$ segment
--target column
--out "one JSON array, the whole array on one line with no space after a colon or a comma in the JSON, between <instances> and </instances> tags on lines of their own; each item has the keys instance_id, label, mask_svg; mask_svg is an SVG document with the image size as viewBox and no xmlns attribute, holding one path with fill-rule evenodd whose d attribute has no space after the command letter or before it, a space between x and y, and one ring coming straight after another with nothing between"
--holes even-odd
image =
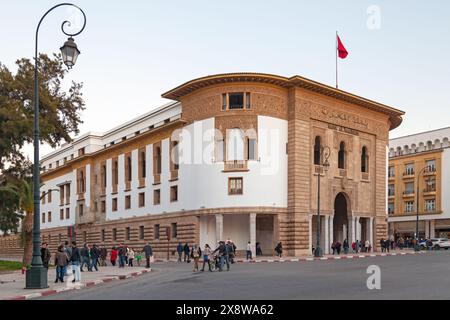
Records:
<instances>
[{"instance_id":1,"label":"column","mask_svg":"<svg viewBox=\"0 0 450 320\"><path fill-rule=\"evenodd\" d=\"M425 237L426 239L430 238L430 222L429 220L425 220L424 223L425 227L424 225L425 229Z\"/></svg>"},{"instance_id":2,"label":"column","mask_svg":"<svg viewBox=\"0 0 450 320\"><path fill-rule=\"evenodd\" d=\"M256 213L251 213L249 216L249 227L250 239L249 239L252 249L252 257L255 258L256 256Z\"/></svg>"},{"instance_id":3,"label":"column","mask_svg":"<svg viewBox=\"0 0 450 320\"><path fill-rule=\"evenodd\" d=\"M371 217L369 223L369 240L371 244L372 248L372 252L373 251L375 247L373 233L373 223L374 219L375 218Z\"/></svg>"},{"instance_id":4,"label":"column","mask_svg":"<svg viewBox=\"0 0 450 320\"><path fill-rule=\"evenodd\" d=\"M364 241L361 238L362 235L361 230L361 226L360 217L356 217L356 234L357 234L356 236L357 240L362 241Z\"/></svg>"},{"instance_id":5,"label":"column","mask_svg":"<svg viewBox=\"0 0 450 320\"><path fill-rule=\"evenodd\" d=\"M215 215L216 225L216 245L219 240L223 240L223 215L221 214L217 214Z\"/></svg>"},{"instance_id":6,"label":"column","mask_svg":"<svg viewBox=\"0 0 450 320\"><path fill-rule=\"evenodd\" d=\"M349 220L349 233L351 238L351 242L350 243L356 242L356 234L355 230L356 224L355 217L351 216Z\"/></svg>"},{"instance_id":7,"label":"column","mask_svg":"<svg viewBox=\"0 0 450 320\"><path fill-rule=\"evenodd\" d=\"M330 216L329 219L329 247L331 247L331 245L334 241L334 225L333 227L334 221L334 216Z\"/></svg>"},{"instance_id":8,"label":"column","mask_svg":"<svg viewBox=\"0 0 450 320\"><path fill-rule=\"evenodd\" d=\"M329 254L330 252L329 234L329 216L327 215L323 217L324 219L324 224L325 228L324 237L325 248L323 248L324 250L324 254Z\"/></svg>"},{"instance_id":9,"label":"column","mask_svg":"<svg viewBox=\"0 0 450 320\"><path fill-rule=\"evenodd\" d=\"M432 238L436 237L435 225L435 221L437 220L432 219L434 220L430 220L430 237Z\"/></svg>"},{"instance_id":10,"label":"column","mask_svg":"<svg viewBox=\"0 0 450 320\"><path fill-rule=\"evenodd\" d=\"M309 253L312 253L313 240L312 237L313 230L312 229L312 215L309 215L308 221L309 223Z\"/></svg>"}]
</instances>

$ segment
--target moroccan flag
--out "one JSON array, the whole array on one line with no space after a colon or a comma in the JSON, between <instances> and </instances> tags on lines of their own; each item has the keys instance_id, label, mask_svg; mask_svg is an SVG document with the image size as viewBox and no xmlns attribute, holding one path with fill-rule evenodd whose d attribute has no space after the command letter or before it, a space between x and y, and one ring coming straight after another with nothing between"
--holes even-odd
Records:
<instances>
[{"instance_id":1,"label":"moroccan flag","mask_svg":"<svg viewBox=\"0 0 450 320\"><path fill-rule=\"evenodd\" d=\"M348 52L341 41L340 37L337 34L337 46L338 54L339 58L344 59L348 56Z\"/></svg>"}]
</instances>

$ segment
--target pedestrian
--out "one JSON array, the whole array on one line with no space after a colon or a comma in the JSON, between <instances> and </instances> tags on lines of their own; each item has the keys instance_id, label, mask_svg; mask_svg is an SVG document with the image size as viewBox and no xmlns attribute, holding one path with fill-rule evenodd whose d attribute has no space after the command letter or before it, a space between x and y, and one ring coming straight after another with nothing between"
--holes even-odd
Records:
<instances>
[{"instance_id":1,"label":"pedestrian","mask_svg":"<svg viewBox=\"0 0 450 320\"><path fill-rule=\"evenodd\" d=\"M234 253L235 251L235 247L233 243L228 239L226 243L227 257L228 261L232 264L234 264L234 258L235 254Z\"/></svg>"},{"instance_id":2,"label":"pedestrian","mask_svg":"<svg viewBox=\"0 0 450 320\"><path fill-rule=\"evenodd\" d=\"M49 263L51 258L51 254L48 248L48 243L44 242L41 247L41 257L44 268L48 269L49 267Z\"/></svg>"},{"instance_id":3,"label":"pedestrian","mask_svg":"<svg viewBox=\"0 0 450 320\"><path fill-rule=\"evenodd\" d=\"M90 255L90 250L88 244L86 243L84 243L83 247L80 251L82 262L81 261L80 271L84 273L83 268L86 264L88 271L92 270L90 268L90 258L89 253Z\"/></svg>"},{"instance_id":4,"label":"pedestrian","mask_svg":"<svg viewBox=\"0 0 450 320\"><path fill-rule=\"evenodd\" d=\"M384 246L386 246L386 242L385 242L384 238L381 238L380 243L381 251L382 253L386 251L386 247Z\"/></svg>"},{"instance_id":5,"label":"pedestrian","mask_svg":"<svg viewBox=\"0 0 450 320\"><path fill-rule=\"evenodd\" d=\"M116 261L118 256L118 251L116 247L113 247L111 251L110 261L111 261L112 266L115 266L116 265Z\"/></svg>"},{"instance_id":6,"label":"pedestrian","mask_svg":"<svg viewBox=\"0 0 450 320\"><path fill-rule=\"evenodd\" d=\"M261 256L263 255L261 246L259 242L257 242L256 245L256 256Z\"/></svg>"},{"instance_id":7,"label":"pedestrian","mask_svg":"<svg viewBox=\"0 0 450 320\"><path fill-rule=\"evenodd\" d=\"M100 250L100 265L103 267L107 266L107 265L106 261L108 252L107 251L106 247L103 245Z\"/></svg>"},{"instance_id":8,"label":"pedestrian","mask_svg":"<svg viewBox=\"0 0 450 320\"><path fill-rule=\"evenodd\" d=\"M144 246L143 251L145 255L146 261L146 268L150 268L150 260L153 256L153 253L152 248L149 242Z\"/></svg>"},{"instance_id":9,"label":"pedestrian","mask_svg":"<svg viewBox=\"0 0 450 320\"><path fill-rule=\"evenodd\" d=\"M55 255L56 276L55 284L59 281L63 283L64 281L64 276L66 273L66 269L68 261L66 252L64 250L64 245L60 245Z\"/></svg>"},{"instance_id":10,"label":"pedestrian","mask_svg":"<svg viewBox=\"0 0 450 320\"><path fill-rule=\"evenodd\" d=\"M183 246L181 242L179 242L177 246L178 260L179 264L180 263L182 262Z\"/></svg>"},{"instance_id":11,"label":"pedestrian","mask_svg":"<svg viewBox=\"0 0 450 320\"><path fill-rule=\"evenodd\" d=\"M339 256L341 252L341 246L342 246L340 242L338 240L335 245L336 251Z\"/></svg>"},{"instance_id":12,"label":"pedestrian","mask_svg":"<svg viewBox=\"0 0 450 320\"><path fill-rule=\"evenodd\" d=\"M344 253L347 254L348 254L349 248L349 244L348 239L345 239L343 243Z\"/></svg>"},{"instance_id":13,"label":"pedestrian","mask_svg":"<svg viewBox=\"0 0 450 320\"><path fill-rule=\"evenodd\" d=\"M275 248L275 251L278 257L279 255L280 259L282 256L282 244L280 241Z\"/></svg>"},{"instance_id":14,"label":"pedestrian","mask_svg":"<svg viewBox=\"0 0 450 320\"><path fill-rule=\"evenodd\" d=\"M74 274L74 278L72 282L74 283L76 282L80 282L81 280L80 266L81 262L81 255L80 250L77 248L75 240L72 243L72 254L71 256L72 270Z\"/></svg>"},{"instance_id":15,"label":"pedestrian","mask_svg":"<svg viewBox=\"0 0 450 320\"><path fill-rule=\"evenodd\" d=\"M228 254L225 243L224 241L219 241L219 245L218 246L213 252L213 253L218 252L219 258L219 270L220 272L223 271L223 264L226 263L227 265L227 271L231 270L230 269L230 266L228 256Z\"/></svg>"},{"instance_id":16,"label":"pedestrian","mask_svg":"<svg viewBox=\"0 0 450 320\"><path fill-rule=\"evenodd\" d=\"M335 256L336 248L336 242L333 241L332 245L331 246L333 256L334 254Z\"/></svg>"},{"instance_id":17,"label":"pedestrian","mask_svg":"<svg viewBox=\"0 0 450 320\"><path fill-rule=\"evenodd\" d=\"M100 252L97 247L96 244L93 244L93 246L90 251L91 262L90 269L89 271L93 272L93 269L94 267L97 272L98 270L97 263L99 259L100 253Z\"/></svg>"},{"instance_id":18,"label":"pedestrian","mask_svg":"<svg viewBox=\"0 0 450 320\"><path fill-rule=\"evenodd\" d=\"M385 250L386 248L387 252L390 252L390 248L391 246L390 241L391 240L387 239L385 241Z\"/></svg>"},{"instance_id":19,"label":"pedestrian","mask_svg":"<svg viewBox=\"0 0 450 320\"><path fill-rule=\"evenodd\" d=\"M246 260L252 260L252 246L250 241L248 241L247 245L246 256Z\"/></svg>"},{"instance_id":20,"label":"pedestrian","mask_svg":"<svg viewBox=\"0 0 450 320\"><path fill-rule=\"evenodd\" d=\"M433 241L432 243L431 239L427 239L426 241L426 245L427 245L429 251L432 251L433 247Z\"/></svg>"},{"instance_id":21,"label":"pedestrian","mask_svg":"<svg viewBox=\"0 0 450 320\"><path fill-rule=\"evenodd\" d=\"M356 253L356 242L352 242L352 245L351 245L353 253Z\"/></svg>"},{"instance_id":22,"label":"pedestrian","mask_svg":"<svg viewBox=\"0 0 450 320\"><path fill-rule=\"evenodd\" d=\"M128 266L133 267L133 261L135 257L135 253L133 249L129 247L127 255L128 257Z\"/></svg>"},{"instance_id":23,"label":"pedestrian","mask_svg":"<svg viewBox=\"0 0 450 320\"><path fill-rule=\"evenodd\" d=\"M193 273L198 271L198 264L199 260L202 255L202 252L199 246L196 245L198 244L193 244L191 251L191 257L194 261Z\"/></svg>"},{"instance_id":24,"label":"pedestrian","mask_svg":"<svg viewBox=\"0 0 450 320\"><path fill-rule=\"evenodd\" d=\"M119 268L124 268L125 266L125 257L127 254L127 250L124 244L122 243L121 243L118 250L119 264Z\"/></svg>"},{"instance_id":25,"label":"pedestrian","mask_svg":"<svg viewBox=\"0 0 450 320\"><path fill-rule=\"evenodd\" d=\"M186 243L183 248L184 256L184 262L190 263L190 248L188 243Z\"/></svg>"},{"instance_id":26,"label":"pedestrian","mask_svg":"<svg viewBox=\"0 0 450 320\"><path fill-rule=\"evenodd\" d=\"M71 263L72 247L70 246L68 241L65 241L64 246L64 251L66 254L68 263L66 269L66 275L69 276L72 272L71 267Z\"/></svg>"},{"instance_id":27,"label":"pedestrian","mask_svg":"<svg viewBox=\"0 0 450 320\"><path fill-rule=\"evenodd\" d=\"M365 250L366 252L370 252L370 246L371 248L369 240L366 240L365 245Z\"/></svg>"},{"instance_id":28,"label":"pedestrian","mask_svg":"<svg viewBox=\"0 0 450 320\"><path fill-rule=\"evenodd\" d=\"M205 246L203 252L203 266L201 271L204 271L205 267L205 264L208 264L209 270L211 273L212 271L211 265L210 261L211 249L209 245L210 244L205 244Z\"/></svg>"},{"instance_id":29,"label":"pedestrian","mask_svg":"<svg viewBox=\"0 0 450 320\"><path fill-rule=\"evenodd\" d=\"M142 254L141 252L137 252L135 258L136 258L136 262L137 262L139 268L141 266Z\"/></svg>"},{"instance_id":30,"label":"pedestrian","mask_svg":"<svg viewBox=\"0 0 450 320\"><path fill-rule=\"evenodd\" d=\"M125 253L124 257L125 261L125 265L128 265L128 256L129 248L126 244L125 247Z\"/></svg>"}]
</instances>

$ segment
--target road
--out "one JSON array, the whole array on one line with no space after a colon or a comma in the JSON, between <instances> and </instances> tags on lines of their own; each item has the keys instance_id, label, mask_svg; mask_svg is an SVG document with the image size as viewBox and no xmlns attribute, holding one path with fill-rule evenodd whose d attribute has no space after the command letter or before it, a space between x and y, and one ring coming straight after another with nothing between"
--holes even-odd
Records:
<instances>
[{"instance_id":1,"label":"road","mask_svg":"<svg viewBox=\"0 0 450 320\"><path fill-rule=\"evenodd\" d=\"M157 264L153 266L153 272L134 279L106 284L43 298L49 300L93 300L102 299L122 300L126 299L139 300L164 300L168 299L187 300L216 300L267 299L271 300L286 299L340 299L344 300L363 299L450 299L450 250L416 255L381 257L368 257L360 259L281 263L233 264L230 272L191 272L192 264ZM367 285L367 268L371 265L378 265L381 271L381 290L368 290Z\"/></svg>"}]
</instances>

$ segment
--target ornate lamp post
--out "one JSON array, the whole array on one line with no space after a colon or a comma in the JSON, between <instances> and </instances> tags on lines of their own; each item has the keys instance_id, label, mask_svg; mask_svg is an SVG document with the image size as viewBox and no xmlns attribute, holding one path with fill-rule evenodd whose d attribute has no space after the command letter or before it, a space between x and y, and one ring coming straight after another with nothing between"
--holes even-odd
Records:
<instances>
[{"instance_id":1,"label":"ornate lamp post","mask_svg":"<svg viewBox=\"0 0 450 320\"><path fill-rule=\"evenodd\" d=\"M318 197L317 208L317 239L316 248L314 251L314 256L317 257L322 257L322 251L320 247L320 230L321 226L320 211L320 185L321 169L317 174L318 179L317 182L317 193ZM321 145L320 148L320 158L319 156L320 161L319 168L323 167L325 172L327 172L330 166L328 160L330 156L331 152L329 147L325 145L325 147Z\"/></svg>"},{"instance_id":2,"label":"ornate lamp post","mask_svg":"<svg viewBox=\"0 0 450 320\"><path fill-rule=\"evenodd\" d=\"M86 25L86 16L82 9L75 5L70 3L61 3L48 10L42 17L39 22L36 30L35 47L34 93L34 101L35 105L34 112L34 161L33 174L34 192L33 196L34 200L33 243L33 255L31 267L26 273L26 289L39 289L48 287L47 278L47 269L43 267L40 251L40 174L39 151L40 136L39 135L39 96L38 73L39 60L38 53L38 39L40 26L45 17L52 11L57 8L63 6L71 6L76 8L82 12L84 21L80 31L76 33L69 33L65 31L66 25L70 26L72 24L67 20L62 23L61 28L62 32L69 37L68 41L60 48L62 55L63 61L70 70L75 63L80 52L77 47L72 37L80 34L84 29Z\"/></svg>"},{"instance_id":3,"label":"ornate lamp post","mask_svg":"<svg viewBox=\"0 0 450 320\"><path fill-rule=\"evenodd\" d=\"M419 195L420 189L419 191L420 176L430 167L426 166L419 171L419 172L417 176L416 189L416 235L415 240L416 238L414 249L416 251L420 251L419 240Z\"/></svg>"}]
</instances>

